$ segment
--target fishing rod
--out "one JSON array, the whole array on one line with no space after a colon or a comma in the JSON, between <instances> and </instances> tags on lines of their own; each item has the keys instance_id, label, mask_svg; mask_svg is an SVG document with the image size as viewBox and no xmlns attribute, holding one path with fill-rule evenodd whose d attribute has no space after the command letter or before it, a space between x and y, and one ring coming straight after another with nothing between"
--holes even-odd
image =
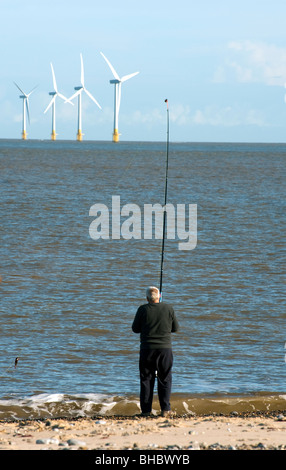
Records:
<instances>
[{"instance_id":1,"label":"fishing rod","mask_svg":"<svg viewBox=\"0 0 286 470\"><path fill-rule=\"evenodd\" d=\"M165 241L166 223L166 210L167 198L168 180L168 176L169 154L169 110L168 99L165 99L165 103L167 104L167 135L166 156L166 166L165 187L165 197L164 204L163 225L162 250L161 251L161 260L160 281L160 288L159 288L161 296L161 301L162 299L162 282L163 278L164 262Z\"/></svg>"}]
</instances>

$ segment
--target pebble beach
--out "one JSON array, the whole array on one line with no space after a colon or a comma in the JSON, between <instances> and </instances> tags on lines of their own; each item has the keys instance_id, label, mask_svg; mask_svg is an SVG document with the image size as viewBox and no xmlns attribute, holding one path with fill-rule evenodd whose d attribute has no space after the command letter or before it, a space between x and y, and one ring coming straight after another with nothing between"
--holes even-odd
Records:
<instances>
[{"instance_id":1,"label":"pebble beach","mask_svg":"<svg viewBox=\"0 0 286 470\"><path fill-rule=\"evenodd\" d=\"M167 450L171 451L208 450L286 450L286 412L250 415L240 416L236 414L225 416L195 416L149 417L133 416L129 417L111 416L99 416L92 418L82 418L70 419L64 418L39 420L7 421L0 421L0 450L90 450L106 451L125 450L143 450L154 451Z\"/></svg>"}]
</instances>

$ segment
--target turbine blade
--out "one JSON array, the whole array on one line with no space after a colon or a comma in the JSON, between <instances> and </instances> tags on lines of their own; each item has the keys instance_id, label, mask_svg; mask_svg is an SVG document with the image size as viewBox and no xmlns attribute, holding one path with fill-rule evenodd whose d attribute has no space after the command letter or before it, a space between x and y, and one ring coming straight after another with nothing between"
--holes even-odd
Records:
<instances>
[{"instance_id":1,"label":"turbine blade","mask_svg":"<svg viewBox=\"0 0 286 470\"><path fill-rule=\"evenodd\" d=\"M118 85L118 97L117 108L119 114L120 105L121 101L121 81Z\"/></svg>"},{"instance_id":2,"label":"turbine blade","mask_svg":"<svg viewBox=\"0 0 286 470\"><path fill-rule=\"evenodd\" d=\"M45 110L44 112L45 114L52 105L55 101L57 95L54 95L52 99Z\"/></svg>"},{"instance_id":3,"label":"turbine blade","mask_svg":"<svg viewBox=\"0 0 286 470\"><path fill-rule=\"evenodd\" d=\"M81 83L84 88L84 72L83 59L82 54L80 54L81 64Z\"/></svg>"},{"instance_id":4,"label":"turbine blade","mask_svg":"<svg viewBox=\"0 0 286 470\"><path fill-rule=\"evenodd\" d=\"M76 91L76 93L74 93L71 97L66 100L67 101L71 101L78 95L80 95L78 94L82 91L82 87L80 90Z\"/></svg>"},{"instance_id":5,"label":"turbine blade","mask_svg":"<svg viewBox=\"0 0 286 470\"><path fill-rule=\"evenodd\" d=\"M70 99L67 98L62 94L58 92L57 95L58 96L66 102L71 103L69 104L73 105L75 104L71 102Z\"/></svg>"},{"instance_id":6,"label":"turbine blade","mask_svg":"<svg viewBox=\"0 0 286 470\"><path fill-rule=\"evenodd\" d=\"M101 51L100 53L103 57L109 66L115 79L119 80L120 82L120 78L119 76L115 70L114 68L109 61L104 55Z\"/></svg>"},{"instance_id":7,"label":"turbine blade","mask_svg":"<svg viewBox=\"0 0 286 470\"><path fill-rule=\"evenodd\" d=\"M30 119L29 106L29 102L27 97L26 100L26 106L27 114L29 123L30 125Z\"/></svg>"},{"instance_id":8,"label":"turbine blade","mask_svg":"<svg viewBox=\"0 0 286 470\"><path fill-rule=\"evenodd\" d=\"M38 86L38 85L34 87L26 96L29 97Z\"/></svg>"},{"instance_id":9,"label":"turbine blade","mask_svg":"<svg viewBox=\"0 0 286 470\"><path fill-rule=\"evenodd\" d=\"M94 102L100 109L102 109L98 102L96 100L91 94L89 91L84 88L84 90L86 93Z\"/></svg>"},{"instance_id":10,"label":"turbine blade","mask_svg":"<svg viewBox=\"0 0 286 470\"><path fill-rule=\"evenodd\" d=\"M140 73L138 72L133 73L128 75L126 75L121 78L121 82L124 82L128 80L138 74Z\"/></svg>"},{"instance_id":11,"label":"turbine blade","mask_svg":"<svg viewBox=\"0 0 286 470\"><path fill-rule=\"evenodd\" d=\"M54 90L57 92L57 87L55 75L52 63L50 64L51 66L53 81Z\"/></svg>"},{"instance_id":12,"label":"turbine blade","mask_svg":"<svg viewBox=\"0 0 286 470\"><path fill-rule=\"evenodd\" d=\"M23 95L27 96L26 93L24 93L22 89L14 82L14 83L19 90Z\"/></svg>"}]
</instances>

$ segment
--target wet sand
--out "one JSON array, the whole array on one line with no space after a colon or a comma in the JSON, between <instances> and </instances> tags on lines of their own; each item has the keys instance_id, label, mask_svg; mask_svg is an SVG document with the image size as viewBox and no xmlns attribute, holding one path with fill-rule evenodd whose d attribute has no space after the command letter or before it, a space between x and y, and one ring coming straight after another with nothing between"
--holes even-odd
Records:
<instances>
[{"instance_id":1,"label":"wet sand","mask_svg":"<svg viewBox=\"0 0 286 470\"><path fill-rule=\"evenodd\" d=\"M129 417L111 416L100 416L92 418L28 420L10 422L0 421L0 450L96 450L103 451L126 450L146 450L150 451L169 450L190 450L286 450L286 413L277 413L273 415L243 416L213 416L149 417L133 416Z\"/></svg>"}]
</instances>

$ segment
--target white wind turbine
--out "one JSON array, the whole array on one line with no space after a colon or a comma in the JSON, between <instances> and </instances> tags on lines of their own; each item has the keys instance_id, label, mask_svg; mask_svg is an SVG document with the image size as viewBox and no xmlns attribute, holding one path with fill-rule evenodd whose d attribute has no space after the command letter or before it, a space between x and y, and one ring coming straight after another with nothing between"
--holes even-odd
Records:
<instances>
[{"instance_id":1,"label":"white wind turbine","mask_svg":"<svg viewBox=\"0 0 286 470\"><path fill-rule=\"evenodd\" d=\"M51 138L52 140L56 140L56 114L55 107L56 97L58 96L67 102L68 102L73 105L73 104L70 100L60 93L58 91L55 75L52 63L51 64L51 68L52 72L53 82L54 91L49 93L52 97L52 98L49 104L45 110L44 112L45 114L52 105L52 129Z\"/></svg>"},{"instance_id":2,"label":"white wind turbine","mask_svg":"<svg viewBox=\"0 0 286 470\"><path fill-rule=\"evenodd\" d=\"M121 78L119 76L112 65L104 55L102 52L100 52L110 68L112 73L114 77L114 80L110 80L110 83L115 85L114 106L114 122L113 141L115 142L119 142L118 123L119 111L120 107L121 97L121 84L131 78L138 74L140 72L131 73L133 74L126 75Z\"/></svg>"},{"instance_id":3,"label":"white wind turbine","mask_svg":"<svg viewBox=\"0 0 286 470\"><path fill-rule=\"evenodd\" d=\"M77 140L80 141L82 140L82 110L81 101L82 95L83 90L95 104L101 109L102 109L98 102L95 99L91 94L85 87L84 82L84 71L82 54L80 54L81 64L81 86L75 87L76 93L69 98L70 101L77 96L78 96L78 125Z\"/></svg>"},{"instance_id":4,"label":"white wind turbine","mask_svg":"<svg viewBox=\"0 0 286 470\"><path fill-rule=\"evenodd\" d=\"M23 98L23 106L22 125L22 139L25 140L26 140L27 136L26 127L26 113L27 111L28 120L30 124L29 107L29 97L36 87L34 87L27 95L14 81L14 83L19 90L19 91L23 94L19 96L22 100Z\"/></svg>"}]
</instances>

